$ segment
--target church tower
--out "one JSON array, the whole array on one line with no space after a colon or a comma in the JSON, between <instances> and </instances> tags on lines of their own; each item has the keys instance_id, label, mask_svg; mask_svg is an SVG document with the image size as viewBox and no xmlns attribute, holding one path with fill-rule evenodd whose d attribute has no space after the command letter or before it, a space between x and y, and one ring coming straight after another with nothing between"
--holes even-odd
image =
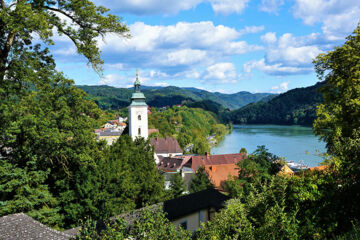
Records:
<instances>
[{"instance_id":1,"label":"church tower","mask_svg":"<svg viewBox=\"0 0 360 240\"><path fill-rule=\"evenodd\" d=\"M134 140L138 137L142 137L146 139L148 138L148 107L145 101L145 97L144 95L140 90L140 82L138 78L138 70L136 70L136 79L134 85L134 92L132 95L131 99L131 103L129 107L129 134L132 138Z\"/></svg>"}]
</instances>

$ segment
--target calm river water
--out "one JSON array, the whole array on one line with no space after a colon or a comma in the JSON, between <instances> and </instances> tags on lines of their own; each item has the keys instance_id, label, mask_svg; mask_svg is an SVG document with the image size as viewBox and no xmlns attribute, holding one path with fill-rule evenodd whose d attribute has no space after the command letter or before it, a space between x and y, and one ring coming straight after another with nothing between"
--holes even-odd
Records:
<instances>
[{"instance_id":1,"label":"calm river water","mask_svg":"<svg viewBox=\"0 0 360 240\"><path fill-rule=\"evenodd\" d=\"M245 147L249 153L253 152L259 145L264 145L272 153L284 158L288 161L293 161L298 163L302 163L311 167L318 166L322 159L318 154L326 152L325 143L319 141L317 136L314 135L310 127L306 127L294 125L295 126L269 125L234 125L234 129L232 133L226 136L222 142L211 150L212 154L238 153L242 147Z\"/></svg>"}]
</instances>

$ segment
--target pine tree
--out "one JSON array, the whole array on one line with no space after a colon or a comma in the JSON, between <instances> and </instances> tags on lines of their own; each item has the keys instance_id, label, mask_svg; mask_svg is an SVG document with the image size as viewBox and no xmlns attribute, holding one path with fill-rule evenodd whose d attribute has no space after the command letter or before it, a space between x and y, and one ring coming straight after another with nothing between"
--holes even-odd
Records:
<instances>
[{"instance_id":1,"label":"pine tree","mask_svg":"<svg viewBox=\"0 0 360 240\"><path fill-rule=\"evenodd\" d=\"M180 173L174 173L176 174L172 174L172 175L170 178L170 190L172 197L173 198L177 198L183 195L186 189L185 186L185 184Z\"/></svg>"},{"instance_id":2,"label":"pine tree","mask_svg":"<svg viewBox=\"0 0 360 240\"><path fill-rule=\"evenodd\" d=\"M205 171L203 167L199 167L191 181L189 189L190 193L193 193L211 188L213 188L214 187L210 180L209 180L208 176Z\"/></svg>"}]
</instances>

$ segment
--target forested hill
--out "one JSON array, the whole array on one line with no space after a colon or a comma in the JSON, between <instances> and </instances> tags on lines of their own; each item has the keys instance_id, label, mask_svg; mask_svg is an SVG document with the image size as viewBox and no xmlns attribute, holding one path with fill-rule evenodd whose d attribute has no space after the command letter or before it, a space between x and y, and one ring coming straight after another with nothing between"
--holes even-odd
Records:
<instances>
[{"instance_id":1,"label":"forested hill","mask_svg":"<svg viewBox=\"0 0 360 240\"><path fill-rule=\"evenodd\" d=\"M316 85L304 88L296 88L273 98L267 102L263 101L249 104L237 110L232 111L226 116L228 121L231 121L236 124L250 123L253 124L297 124L308 125L312 124L316 116L315 110L317 105L322 102L322 96L318 91L320 87L325 84L321 82L316 84Z\"/></svg>"},{"instance_id":2,"label":"forested hill","mask_svg":"<svg viewBox=\"0 0 360 240\"><path fill-rule=\"evenodd\" d=\"M142 86L142 92L146 95L148 105L155 107L170 106L180 104L184 101L197 101L210 100L230 109L237 109L251 103L259 101L267 97L276 95L268 93L252 93L243 91L233 94L214 93L194 88L183 88L171 86L167 87L152 87ZM83 89L89 96L93 100L97 103L100 108L105 109L119 109L128 106L133 89L131 88L117 88L104 85L96 86L80 85L76 87Z\"/></svg>"}]
</instances>

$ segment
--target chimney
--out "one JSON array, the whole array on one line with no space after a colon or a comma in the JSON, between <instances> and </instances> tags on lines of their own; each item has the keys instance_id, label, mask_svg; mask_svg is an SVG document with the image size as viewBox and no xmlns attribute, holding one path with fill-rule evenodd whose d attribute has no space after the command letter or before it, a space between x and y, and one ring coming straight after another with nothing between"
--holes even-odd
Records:
<instances>
[{"instance_id":1,"label":"chimney","mask_svg":"<svg viewBox=\"0 0 360 240\"><path fill-rule=\"evenodd\" d=\"M205 152L206 157L208 158L210 155L210 153L209 152Z\"/></svg>"}]
</instances>

